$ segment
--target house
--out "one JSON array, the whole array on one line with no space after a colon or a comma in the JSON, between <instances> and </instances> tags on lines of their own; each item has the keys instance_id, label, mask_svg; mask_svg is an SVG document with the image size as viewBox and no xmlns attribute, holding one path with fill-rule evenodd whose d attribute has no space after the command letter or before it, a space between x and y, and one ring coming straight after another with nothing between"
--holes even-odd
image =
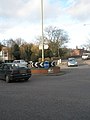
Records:
<instances>
[{"instance_id":1,"label":"house","mask_svg":"<svg viewBox=\"0 0 90 120\"><path fill-rule=\"evenodd\" d=\"M71 56L82 56L84 52L89 52L83 48L84 49L75 48L77 49L72 49L70 53Z\"/></svg>"},{"instance_id":2,"label":"house","mask_svg":"<svg viewBox=\"0 0 90 120\"><path fill-rule=\"evenodd\" d=\"M0 52L0 60L3 61L8 60L8 51L7 47L3 46L2 45L2 50Z\"/></svg>"}]
</instances>

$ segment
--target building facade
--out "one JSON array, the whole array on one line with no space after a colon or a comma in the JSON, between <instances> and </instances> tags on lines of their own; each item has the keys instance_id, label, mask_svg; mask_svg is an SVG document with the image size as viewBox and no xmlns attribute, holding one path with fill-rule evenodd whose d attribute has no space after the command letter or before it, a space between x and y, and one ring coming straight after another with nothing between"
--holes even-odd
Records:
<instances>
[{"instance_id":1,"label":"building facade","mask_svg":"<svg viewBox=\"0 0 90 120\"><path fill-rule=\"evenodd\" d=\"M8 60L8 51L7 47L2 47L2 50L0 52L0 60L3 61Z\"/></svg>"}]
</instances>

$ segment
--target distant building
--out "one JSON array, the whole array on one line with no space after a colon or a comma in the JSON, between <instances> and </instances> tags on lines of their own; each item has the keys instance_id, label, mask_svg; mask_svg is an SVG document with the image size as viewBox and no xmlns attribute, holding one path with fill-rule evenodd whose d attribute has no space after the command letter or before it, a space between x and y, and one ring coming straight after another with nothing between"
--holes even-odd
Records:
<instances>
[{"instance_id":1,"label":"distant building","mask_svg":"<svg viewBox=\"0 0 90 120\"><path fill-rule=\"evenodd\" d=\"M82 56L83 54L84 53L89 51L82 49L75 48L77 49L75 49L71 50L70 55L73 56Z\"/></svg>"},{"instance_id":2,"label":"distant building","mask_svg":"<svg viewBox=\"0 0 90 120\"><path fill-rule=\"evenodd\" d=\"M4 61L7 60L8 60L8 51L7 47L3 46L1 51L0 52L0 60Z\"/></svg>"}]
</instances>

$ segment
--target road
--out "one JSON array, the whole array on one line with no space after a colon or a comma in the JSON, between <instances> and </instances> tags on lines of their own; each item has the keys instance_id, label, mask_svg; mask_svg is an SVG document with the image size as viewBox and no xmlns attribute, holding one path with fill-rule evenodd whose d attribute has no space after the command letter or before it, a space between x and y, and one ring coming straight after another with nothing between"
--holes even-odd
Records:
<instances>
[{"instance_id":1,"label":"road","mask_svg":"<svg viewBox=\"0 0 90 120\"><path fill-rule=\"evenodd\" d=\"M4 81L0 80L0 120L90 120L90 66L88 65L82 65L80 66L72 68L64 69L62 70L65 71L65 74L61 75L33 75L28 82L13 82L8 84Z\"/></svg>"}]
</instances>

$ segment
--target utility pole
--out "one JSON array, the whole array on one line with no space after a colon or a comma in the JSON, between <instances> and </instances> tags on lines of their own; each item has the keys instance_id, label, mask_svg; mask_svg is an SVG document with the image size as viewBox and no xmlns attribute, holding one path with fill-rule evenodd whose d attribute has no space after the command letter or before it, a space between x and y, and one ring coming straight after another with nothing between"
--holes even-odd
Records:
<instances>
[{"instance_id":1,"label":"utility pole","mask_svg":"<svg viewBox=\"0 0 90 120\"><path fill-rule=\"evenodd\" d=\"M44 41L43 28L43 0L41 0L41 14L42 18L41 16L42 20L42 63L44 60Z\"/></svg>"}]
</instances>

